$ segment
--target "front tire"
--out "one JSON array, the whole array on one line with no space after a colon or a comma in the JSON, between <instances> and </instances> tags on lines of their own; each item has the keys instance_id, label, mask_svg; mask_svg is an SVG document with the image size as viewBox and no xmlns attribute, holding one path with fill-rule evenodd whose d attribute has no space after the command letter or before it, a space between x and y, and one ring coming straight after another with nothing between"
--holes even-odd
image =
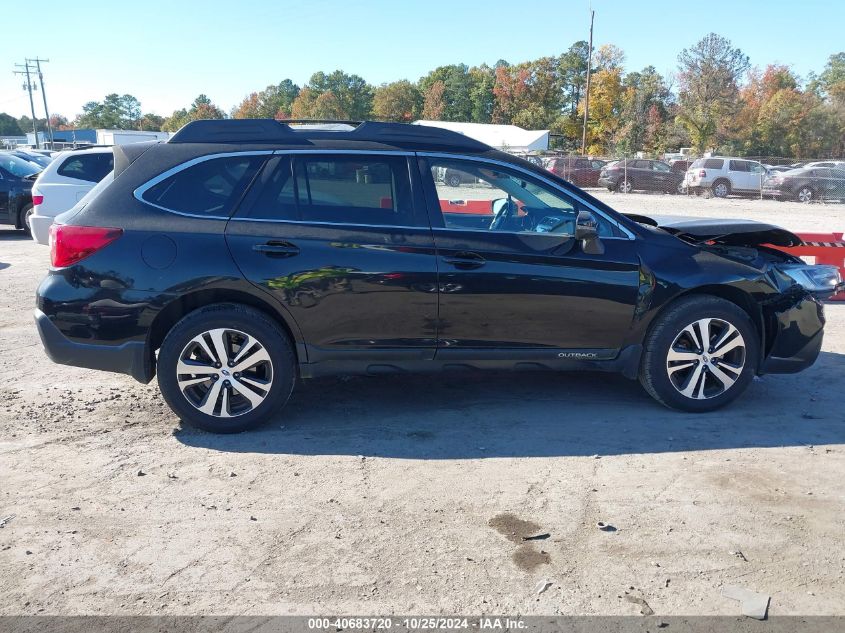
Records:
<instances>
[{"instance_id":1,"label":"front tire","mask_svg":"<svg viewBox=\"0 0 845 633\"><path fill-rule=\"evenodd\" d=\"M160 391L170 407L185 423L214 433L234 433L247 430L263 424L287 402L295 384L296 362L292 344L275 323L262 312L239 304L215 304L193 311L180 320L166 336L159 351L157 372Z\"/></svg>"},{"instance_id":2,"label":"front tire","mask_svg":"<svg viewBox=\"0 0 845 633\"><path fill-rule=\"evenodd\" d=\"M639 380L648 393L659 402L670 408L691 412L703 412L715 410L731 402L747 388L756 374L759 355L759 337L755 327L747 313L735 304L721 298L706 295L684 297L668 307L652 326L645 340Z\"/></svg>"},{"instance_id":3,"label":"front tire","mask_svg":"<svg viewBox=\"0 0 845 633\"><path fill-rule=\"evenodd\" d=\"M796 195L796 200L801 203L808 204L814 200L815 194L812 188L808 186L802 186L797 190Z\"/></svg>"}]
</instances>

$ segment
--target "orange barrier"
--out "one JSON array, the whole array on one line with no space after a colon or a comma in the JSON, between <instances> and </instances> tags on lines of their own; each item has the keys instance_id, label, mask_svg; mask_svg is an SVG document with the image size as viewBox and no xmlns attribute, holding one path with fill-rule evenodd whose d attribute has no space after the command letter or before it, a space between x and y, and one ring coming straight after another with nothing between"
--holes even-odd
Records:
<instances>
[{"instance_id":1,"label":"orange barrier","mask_svg":"<svg viewBox=\"0 0 845 633\"><path fill-rule=\"evenodd\" d=\"M492 215L492 200L466 200L460 199L448 200L440 199L441 210L453 213L462 213L473 214Z\"/></svg>"},{"instance_id":2,"label":"orange barrier","mask_svg":"<svg viewBox=\"0 0 845 633\"><path fill-rule=\"evenodd\" d=\"M809 263L816 264L825 264L837 266L845 278L845 235L832 233L803 233L798 235L804 243L799 246L790 248L776 247L781 250L800 257ZM845 301L845 290L833 296L830 300L837 301Z\"/></svg>"}]
</instances>

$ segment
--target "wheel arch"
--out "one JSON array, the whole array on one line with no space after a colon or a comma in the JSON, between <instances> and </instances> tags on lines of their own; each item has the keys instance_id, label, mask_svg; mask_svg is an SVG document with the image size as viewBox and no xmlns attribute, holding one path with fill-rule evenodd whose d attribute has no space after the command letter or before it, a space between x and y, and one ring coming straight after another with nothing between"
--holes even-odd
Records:
<instances>
[{"instance_id":1,"label":"wheel arch","mask_svg":"<svg viewBox=\"0 0 845 633\"><path fill-rule=\"evenodd\" d=\"M767 352L768 347L766 327L762 309L749 293L734 286L722 284L707 284L687 289L673 297L662 305L651 320L645 333L644 340L648 337L648 334L668 308L681 299L694 296L713 296L721 298L738 306L748 315L757 332L759 339L760 358L758 360L758 368Z\"/></svg>"},{"instance_id":2,"label":"wheel arch","mask_svg":"<svg viewBox=\"0 0 845 633\"><path fill-rule=\"evenodd\" d=\"M157 313L151 325L148 340L149 353L153 355L158 350L167 334L179 320L188 314L207 305L228 303L246 305L264 313L279 326L292 343L297 362L305 362L305 349L301 332L292 317L283 310L263 298L242 290L228 289L203 289L180 296L169 303Z\"/></svg>"}]
</instances>

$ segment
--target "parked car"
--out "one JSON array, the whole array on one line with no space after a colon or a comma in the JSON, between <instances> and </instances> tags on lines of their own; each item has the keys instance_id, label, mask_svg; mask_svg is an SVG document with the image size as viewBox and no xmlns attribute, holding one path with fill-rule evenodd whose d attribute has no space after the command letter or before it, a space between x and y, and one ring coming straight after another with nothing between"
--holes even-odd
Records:
<instances>
[{"instance_id":1,"label":"parked car","mask_svg":"<svg viewBox=\"0 0 845 633\"><path fill-rule=\"evenodd\" d=\"M67 151L61 153L41 172L32 189L34 212L30 215L29 222L33 239L40 244L49 245L49 228L56 215L68 210L84 197L89 191L113 169L114 156L111 148L100 148Z\"/></svg>"},{"instance_id":2,"label":"parked car","mask_svg":"<svg viewBox=\"0 0 845 633\"><path fill-rule=\"evenodd\" d=\"M51 158L42 154L34 152L15 149L17 150L9 150L10 153L23 159L38 165L40 169L43 169L52 162Z\"/></svg>"},{"instance_id":3,"label":"parked car","mask_svg":"<svg viewBox=\"0 0 845 633\"><path fill-rule=\"evenodd\" d=\"M547 162L546 168L560 177L580 187L593 187L598 186L598 180L602 170L608 161L578 157L553 157Z\"/></svg>"},{"instance_id":4,"label":"parked car","mask_svg":"<svg viewBox=\"0 0 845 633\"><path fill-rule=\"evenodd\" d=\"M713 157L699 159L693 162L685 177L683 187L685 191L697 194L710 191L714 196L722 198L732 194L755 194L759 196L765 174L765 170L760 162L738 158L726 157Z\"/></svg>"},{"instance_id":5,"label":"parked car","mask_svg":"<svg viewBox=\"0 0 845 633\"><path fill-rule=\"evenodd\" d=\"M764 180L763 195L783 200L792 199L805 203L821 200L836 200L845 201L845 169L815 168L805 167L771 175Z\"/></svg>"},{"instance_id":6,"label":"parked car","mask_svg":"<svg viewBox=\"0 0 845 633\"><path fill-rule=\"evenodd\" d=\"M671 170L668 164L658 160L638 159L623 159L607 164L602 170L597 184L610 190L627 193L633 190L641 190L660 191L668 193L679 193L684 176Z\"/></svg>"},{"instance_id":7,"label":"parked car","mask_svg":"<svg viewBox=\"0 0 845 633\"><path fill-rule=\"evenodd\" d=\"M845 169L845 161L829 160L831 161L820 161L807 163L802 167L811 168L826 168L841 169Z\"/></svg>"},{"instance_id":8,"label":"parked car","mask_svg":"<svg viewBox=\"0 0 845 633\"><path fill-rule=\"evenodd\" d=\"M35 176L39 173L41 168L36 164L21 158L9 152L0 152L0 224L10 224L17 229L29 230L29 221L31 217L33 208L31 192Z\"/></svg>"},{"instance_id":9,"label":"parked car","mask_svg":"<svg viewBox=\"0 0 845 633\"><path fill-rule=\"evenodd\" d=\"M452 368L616 371L640 382L659 403L686 411L711 411L737 398L759 373L798 372L814 363L823 339L824 309L813 293L832 293L843 285L836 266L813 266L766 245L789 246L801 243L796 235L767 223L724 220L671 220L623 215L556 175L456 132L424 126L366 122L349 132L295 129L278 121L232 120L190 122L166 142L115 146L115 177L89 202L58 218L52 229L51 268L37 290L36 324L47 353L55 362L128 374L145 383L156 376L164 399L183 421L214 432L236 432L264 422L285 404L297 379L339 374L443 371ZM434 177L444 167L475 178L478 213L452 213L449 188Z\"/></svg>"},{"instance_id":10,"label":"parked car","mask_svg":"<svg viewBox=\"0 0 845 633\"><path fill-rule=\"evenodd\" d=\"M772 166L768 165L764 165L767 174L790 171L795 168L790 165L776 165Z\"/></svg>"}]
</instances>

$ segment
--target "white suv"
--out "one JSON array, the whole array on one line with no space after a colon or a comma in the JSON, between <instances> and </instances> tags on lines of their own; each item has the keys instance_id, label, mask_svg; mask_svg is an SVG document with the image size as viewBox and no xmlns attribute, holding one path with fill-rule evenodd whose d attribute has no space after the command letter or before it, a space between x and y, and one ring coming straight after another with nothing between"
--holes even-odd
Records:
<instances>
[{"instance_id":1,"label":"white suv","mask_svg":"<svg viewBox=\"0 0 845 633\"><path fill-rule=\"evenodd\" d=\"M697 158L687 170L682 187L687 191L698 194L707 191L711 192L715 197L726 197L732 193L741 194L752 194L759 195L766 175L766 170L760 162L739 158L725 157Z\"/></svg>"},{"instance_id":2,"label":"white suv","mask_svg":"<svg viewBox=\"0 0 845 633\"><path fill-rule=\"evenodd\" d=\"M73 150L60 153L41 173L32 188L32 196L34 211L29 220L32 238L37 242L45 245L49 244L49 229L56 215L70 209L113 169L113 152L111 147L102 147L83 150Z\"/></svg>"}]
</instances>

